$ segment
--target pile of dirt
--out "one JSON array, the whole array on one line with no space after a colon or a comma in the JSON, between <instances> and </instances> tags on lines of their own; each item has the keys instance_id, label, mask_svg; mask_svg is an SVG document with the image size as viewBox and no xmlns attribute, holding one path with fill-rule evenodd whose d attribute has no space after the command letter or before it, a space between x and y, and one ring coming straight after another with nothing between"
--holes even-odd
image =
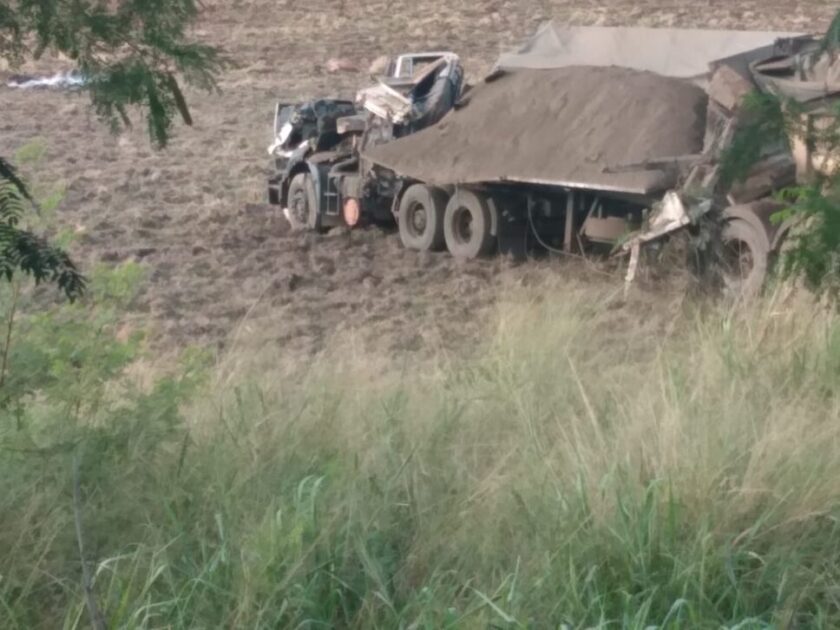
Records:
<instances>
[{"instance_id":1,"label":"pile of dirt","mask_svg":"<svg viewBox=\"0 0 840 630\"><path fill-rule=\"evenodd\" d=\"M610 173L604 169L660 158L695 153L702 151L707 98L703 90L689 82L625 68L576 66L556 69L514 71L490 78L465 97L465 102L438 125L402 139L370 149L366 157L400 174L434 184L483 182L500 180L555 182L607 190L618 189L646 194L663 190L672 184L664 173L657 171Z\"/></svg>"}]
</instances>

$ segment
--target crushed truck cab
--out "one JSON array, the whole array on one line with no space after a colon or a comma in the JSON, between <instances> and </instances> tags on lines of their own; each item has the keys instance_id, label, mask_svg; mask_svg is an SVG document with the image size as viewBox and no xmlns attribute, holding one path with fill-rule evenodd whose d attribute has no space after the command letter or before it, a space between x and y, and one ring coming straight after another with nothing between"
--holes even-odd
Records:
<instances>
[{"instance_id":1,"label":"crushed truck cab","mask_svg":"<svg viewBox=\"0 0 840 630\"><path fill-rule=\"evenodd\" d=\"M378 78L374 86L358 91L355 100L321 99L296 104L278 103L275 110L274 139L268 150L273 160L271 175L268 182L268 202L280 206L293 227L321 230L340 225L355 226L364 221L387 220L390 216L391 182L371 174L371 165L360 157L362 149L414 133L439 121L454 105L460 95L463 82L463 71L458 56L448 51L399 55L390 65L386 76Z\"/></svg>"}]
</instances>

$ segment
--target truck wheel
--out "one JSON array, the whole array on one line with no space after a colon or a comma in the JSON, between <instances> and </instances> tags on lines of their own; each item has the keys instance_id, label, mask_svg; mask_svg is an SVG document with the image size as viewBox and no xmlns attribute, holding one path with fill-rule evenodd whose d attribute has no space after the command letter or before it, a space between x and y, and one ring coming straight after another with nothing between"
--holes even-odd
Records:
<instances>
[{"instance_id":1,"label":"truck wheel","mask_svg":"<svg viewBox=\"0 0 840 630\"><path fill-rule=\"evenodd\" d=\"M445 245L443 229L443 223L446 204L446 197L442 190L420 184L414 184L408 188L401 197L398 212L398 224L401 241L406 248L421 251L433 251L442 250Z\"/></svg>"},{"instance_id":2,"label":"truck wheel","mask_svg":"<svg viewBox=\"0 0 840 630\"><path fill-rule=\"evenodd\" d=\"M496 240L492 233L492 210L486 198L474 192L459 190L451 197L447 205L444 218L444 234L447 248L454 257L470 259L488 255L494 248Z\"/></svg>"},{"instance_id":3,"label":"truck wheel","mask_svg":"<svg viewBox=\"0 0 840 630\"><path fill-rule=\"evenodd\" d=\"M321 218L317 206L317 199L314 184L309 173L299 173L293 177L290 183L287 197L288 203L288 210L287 217L293 229L298 230L307 228L321 232Z\"/></svg>"},{"instance_id":4,"label":"truck wheel","mask_svg":"<svg viewBox=\"0 0 840 630\"><path fill-rule=\"evenodd\" d=\"M722 235L723 257L723 270L722 277L725 289L731 297L741 300L749 300L759 295L766 280L769 263L771 245L765 232L758 229L750 223L741 219L732 219L725 224Z\"/></svg>"}]
</instances>

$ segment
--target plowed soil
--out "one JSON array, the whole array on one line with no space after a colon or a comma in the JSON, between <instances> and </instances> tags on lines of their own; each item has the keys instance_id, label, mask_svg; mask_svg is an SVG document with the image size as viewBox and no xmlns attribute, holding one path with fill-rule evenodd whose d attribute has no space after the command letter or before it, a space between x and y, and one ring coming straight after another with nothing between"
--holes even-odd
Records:
<instances>
[{"instance_id":1,"label":"plowed soil","mask_svg":"<svg viewBox=\"0 0 840 630\"><path fill-rule=\"evenodd\" d=\"M478 333L480 319L510 284L530 282L542 274L575 274L602 286L620 286L620 278L587 273L588 267L562 260L514 266L500 259L459 266L446 255L420 255L402 250L396 235L374 229L320 236L290 234L280 216L246 208L263 200L274 101L321 96L352 96L357 87L367 84L366 65L380 54L425 49L451 49L461 53L471 80L480 79L498 53L530 34L541 20L553 18L574 23L823 31L837 7L831 2L643 0L594 3L582 0L414 0L407 2L324 0L208 0L195 36L225 48L235 65L223 77L219 96L188 92L196 126L179 128L171 146L164 153L151 150L141 118L134 130L115 137L91 113L85 96L65 92L0 89L0 150L5 156L36 139L46 142L46 155L30 175L44 183L64 183L67 192L57 215L60 223L79 232L72 252L83 265L136 259L148 270L148 279L135 305L136 318L152 327L152 340L161 350L189 343L230 344L233 339L252 339L304 354L318 351L334 331L354 330L363 342L389 352L425 349L471 341ZM325 64L330 57L348 58L364 71L329 75ZM62 61L45 59L23 72L46 72L67 67ZM659 309L656 297L641 308ZM0 79L10 71L0 67Z\"/></svg>"}]
</instances>

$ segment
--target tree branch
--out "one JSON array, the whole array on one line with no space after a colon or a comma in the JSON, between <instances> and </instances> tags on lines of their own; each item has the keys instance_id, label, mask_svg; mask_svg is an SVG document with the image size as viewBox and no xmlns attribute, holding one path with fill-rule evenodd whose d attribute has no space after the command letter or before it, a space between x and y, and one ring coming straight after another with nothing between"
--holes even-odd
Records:
<instances>
[{"instance_id":1,"label":"tree branch","mask_svg":"<svg viewBox=\"0 0 840 630\"><path fill-rule=\"evenodd\" d=\"M8 367L8 361L12 335L19 295L19 284L14 281L12 299L9 312L4 343L2 350L2 356L0 356L0 390L4 386Z\"/></svg>"}]
</instances>

